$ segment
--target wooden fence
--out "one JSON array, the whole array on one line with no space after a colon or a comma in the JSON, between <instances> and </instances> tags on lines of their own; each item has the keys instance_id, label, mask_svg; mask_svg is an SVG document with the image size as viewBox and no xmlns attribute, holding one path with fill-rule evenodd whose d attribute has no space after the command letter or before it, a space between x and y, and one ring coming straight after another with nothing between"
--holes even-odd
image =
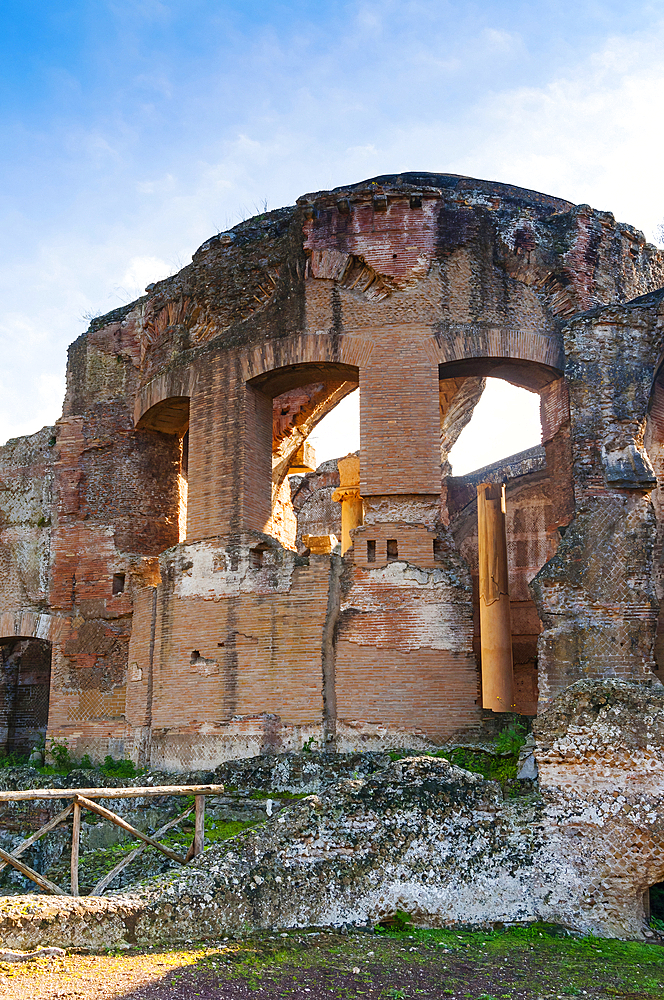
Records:
<instances>
[{"instance_id":1,"label":"wooden fence","mask_svg":"<svg viewBox=\"0 0 664 1000\"><path fill-rule=\"evenodd\" d=\"M0 871L9 865L33 881L45 892L57 895L68 895L64 890L19 860L20 856L43 836L56 828L73 813L71 859L71 896L79 896L79 856L81 817L83 811L90 811L113 823L144 843L122 860L95 885L89 895L101 895L115 877L144 851L146 844L154 847L171 859L183 865L204 850L204 835L205 796L224 792L224 785L194 785L190 786L157 786L121 788L56 789L34 789L15 791L0 791L0 802L60 799L72 799L68 806L10 853L0 848ZM154 838L142 833L117 814L97 803L95 799L115 799L166 796L191 796L195 796L195 804L155 832ZM186 856L182 856L156 840L189 816L195 810L194 838Z\"/></svg>"}]
</instances>

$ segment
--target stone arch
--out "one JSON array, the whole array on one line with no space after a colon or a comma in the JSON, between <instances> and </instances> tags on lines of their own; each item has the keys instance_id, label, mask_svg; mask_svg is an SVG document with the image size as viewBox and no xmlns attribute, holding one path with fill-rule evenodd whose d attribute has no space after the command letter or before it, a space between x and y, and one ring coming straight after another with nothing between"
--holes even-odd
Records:
<instances>
[{"instance_id":1,"label":"stone arch","mask_svg":"<svg viewBox=\"0 0 664 1000\"><path fill-rule=\"evenodd\" d=\"M164 373L154 378L139 389L135 399L134 408L134 424L137 428L143 421L148 412L159 405L170 401L188 399L193 395L197 382L197 373L195 368L191 366L184 366Z\"/></svg>"},{"instance_id":2,"label":"stone arch","mask_svg":"<svg viewBox=\"0 0 664 1000\"><path fill-rule=\"evenodd\" d=\"M181 436L188 430L190 401L188 396L172 396L163 399L153 404L142 413L136 424L136 428L140 430L152 430Z\"/></svg>"},{"instance_id":3,"label":"stone arch","mask_svg":"<svg viewBox=\"0 0 664 1000\"><path fill-rule=\"evenodd\" d=\"M26 610L0 612L0 748L8 752L28 753L38 740L45 738L48 724L51 677L51 658L53 642L59 635L63 621L55 616Z\"/></svg>"},{"instance_id":4,"label":"stone arch","mask_svg":"<svg viewBox=\"0 0 664 1000\"><path fill-rule=\"evenodd\" d=\"M478 355L450 360L439 364L439 388L441 412L441 462L446 466L448 454L462 430L471 419L474 408L478 402L487 377L500 378L514 385L540 393L540 399L550 394L552 390L543 391L558 381L560 389L563 385L561 369L544 363L536 358Z\"/></svg>"},{"instance_id":5,"label":"stone arch","mask_svg":"<svg viewBox=\"0 0 664 1000\"><path fill-rule=\"evenodd\" d=\"M283 378L285 387L290 387L296 371L305 371L302 366L309 365L314 369L322 365L321 371L330 371L335 367L340 370L346 370L356 365L355 359L347 359L345 345L352 335L325 330L314 333L295 333L284 339L271 338L260 345L243 351L239 359L242 376L247 383L268 385L276 378Z\"/></svg>"},{"instance_id":6,"label":"stone arch","mask_svg":"<svg viewBox=\"0 0 664 1000\"><path fill-rule=\"evenodd\" d=\"M164 539L164 548L186 538L187 517L190 397L186 394L172 395L166 394L186 387L164 376L150 383L135 412L136 433L153 434L156 438L154 445L158 453L159 475L164 481L165 495L162 499L161 518L171 525L171 530Z\"/></svg>"},{"instance_id":7,"label":"stone arch","mask_svg":"<svg viewBox=\"0 0 664 1000\"><path fill-rule=\"evenodd\" d=\"M437 336L440 364L461 363L479 363L479 359L485 359L487 363L505 365L512 360L520 370L526 370L522 366L536 365L543 371L548 369L552 372L550 380L561 375L565 364L564 349L560 335L544 334L531 331L511 330L502 328L484 329L471 327L459 329L454 336L450 330L445 337Z\"/></svg>"},{"instance_id":8,"label":"stone arch","mask_svg":"<svg viewBox=\"0 0 664 1000\"><path fill-rule=\"evenodd\" d=\"M479 631L476 488L480 482L505 482L507 493L507 532L516 709L524 714L535 715L537 708L537 648L542 626L540 612L529 590L529 582L552 557L558 544L560 526L569 522L573 511L573 502L569 448L569 415L565 385L561 370L536 358L488 356L479 355L440 363L441 400L446 389L450 398L448 413L444 415L441 401L441 445L449 449L471 415L480 396L473 384L487 377L501 378L515 385L539 393L543 445L464 476L449 479L446 497L452 532L459 550L470 567L474 585L475 621L474 647L479 662L481 651ZM558 423L550 419L552 410Z\"/></svg>"},{"instance_id":9,"label":"stone arch","mask_svg":"<svg viewBox=\"0 0 664 1000\"><path fill-rule=\"evenodd\" d=\"M12 637L33 638L54 642L59 637L63 624L63 619L57 616L24 609L0 612L0 636Z\"/></svg>"},{"instance_id":10,"label":"stone arch","mask_svg":"<svg viewBox=\"0 0 664 1000\"><path fill-rule=\"evenodd\" d=\"M439 363L439 378L443 378L473 375L502 378L515 385L538 392L545 386L562 377L564 366L555 366L534 358L510 355L487 355L479 354L450 359Z\"/></svg>"},{"instance_id":11,"label":"stone arch","mask_svg":"<svg viewBox=\"0 0 664 1000\"><path fill-rule=\"evenodd\" d=\"M338 363L306 362L267 371L249 381L251 387L272 399L272 514L267 530L288 547L295 547L297 524L291 501L290 487L287 481L288 472L299 456L304 464L312 460L304 455L304 443L317 424L346 396L357 388L359 381L359 370L354 366Z\"/></svg>"},{"instance_id":12,"label":"stone arch","mask_svg":"<svg viewBox=\"0 0 664 1000\"><path fill-rule=\"evenodd\" d=\"M290 389L320 381L350 381L359 384L359 370L357 366L347 364L336 361L312 361L304 359L300 361L276 367L265 367L262 372L247 379L249 385L273 398Z\"/></svg>"}]
</instances>

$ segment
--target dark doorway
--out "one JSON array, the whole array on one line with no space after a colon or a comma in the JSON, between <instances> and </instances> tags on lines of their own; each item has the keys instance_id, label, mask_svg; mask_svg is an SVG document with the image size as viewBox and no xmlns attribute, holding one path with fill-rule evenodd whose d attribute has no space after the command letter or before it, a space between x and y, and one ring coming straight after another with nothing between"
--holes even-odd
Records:
<instances>
[{"instance_id":1,"label":"dark doorway","mask_svg":"<svg viewBox=\"0 0 664 1000\"><path fill-rule=\"evenodd\" d=\"M51 662L51 643L42 639L13 637L0 640L0 751L27 753L45 737L48 720Z\"/></svg>"},{"instance_id":2,"label":"dark doorway","mask_svg":"<svg viewBox=\"0 0 664 1000\"><path fill-rule=\"evenodd\" d=\"M656 883L650 887L649 894L649 913L646 915L651 922L654 918L658 923L658 928L664 930L664 883Z\"/></svg>"}]
</instances>

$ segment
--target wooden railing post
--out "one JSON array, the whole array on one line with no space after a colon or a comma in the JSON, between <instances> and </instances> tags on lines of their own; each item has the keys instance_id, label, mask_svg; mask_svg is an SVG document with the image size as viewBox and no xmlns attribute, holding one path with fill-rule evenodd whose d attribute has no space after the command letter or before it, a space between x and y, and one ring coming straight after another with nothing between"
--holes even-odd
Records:
<instances>
[{"instance_id":1,"label":"wooden railing post","mask_svg":"<svg viewBox=\"0 0 664 1000\"><path fill-rule=\"evenodd\" d=\"M195 796L195 822L194 849L193 853L194 857L203 852L204 848L204 828L205 806L205 796L202 794Z\"/></svg>"},{"instance_id":2,"label":"wooden railing post","mask_svg":"<svg viewBox=\"0 0 664 1000\"><path fill-rule=\"evenodd\" d=\"M79 854L80 838L81 816L81 808L78 802L74 802L72 833L71 862L71 896L79 896L78 876L79 872Z\"/></svg>"}]
</instances>

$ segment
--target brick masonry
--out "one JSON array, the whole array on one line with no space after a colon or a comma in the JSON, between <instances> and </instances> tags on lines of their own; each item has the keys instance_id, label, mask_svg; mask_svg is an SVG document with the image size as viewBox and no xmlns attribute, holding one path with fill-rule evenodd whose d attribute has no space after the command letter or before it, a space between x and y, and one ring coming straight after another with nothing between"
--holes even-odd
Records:
<instances>
[{"instance_id":1,"label":"brick masonry","mask_svg":"<svg viewBox=\"0 0 664 1000\"><path fill-rule=\"evenodd\" d=\"M450 175L404 174L310 195L208 240L179 274L149 287L143 298L94 321L70 349L66 400L58 425L0 449L0 552L5 566L0 593L3 644L39 638L51 645L49 734L94 757L123 753L173 769L206 766L224 759L299 746L308 739L345 747L441 742L480 728L478 643L473 590L475 547L471 486L450 479L447 454L476 403L486 375L502 376L541 395L544 457L507 483L518 708L533 714L580 677L614 676L647 683L654 674L662 584L659 577L661 441L658 395L648 411L661 351L664 254L610 215L516 187ZM315 489L290 490L285 474L303 439L334 404L359 385L361 396L360 488L366 517L345 557L306 550L301 541L333 501L314 506ZM320 482L331 493L339 481L322 469Z\"/></svg>"}]
</instances>

